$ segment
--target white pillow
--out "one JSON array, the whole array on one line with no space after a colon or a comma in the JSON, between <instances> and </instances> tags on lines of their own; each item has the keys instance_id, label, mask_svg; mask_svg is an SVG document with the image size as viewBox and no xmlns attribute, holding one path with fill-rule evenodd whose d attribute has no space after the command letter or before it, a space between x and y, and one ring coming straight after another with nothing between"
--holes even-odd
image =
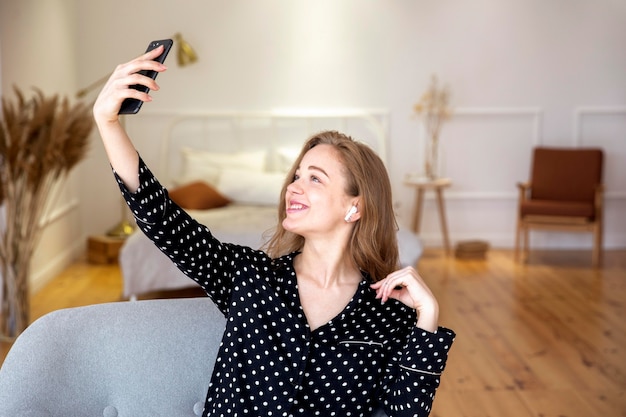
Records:
<instances>
[{"instance_id":1,"label":"white pillow","mask_svg":"<svg viewBox=\"0 0 626 417\"><path fill-rule=\"evenodd\" d=\"M280 147L282 148L277 149L278 161L278 170L285 173L289 171L293 165L293 164L299 155L301 150L300 148Z\"/></svg>"},{"instance_id":2,"label":"white pillow","mask_svg":"<svg viewBox=\"0 0 626 417\"><path fill-rule=\"evenodd\" d=\"M226 168L236 168L242 170L257 172L263 171L266 163L266 151L258 151L231 153L223 153L206 151L183 147L181 153L183 160L182 165L181 174L177 182L183 184L198 180L202 180L212 185L217 185L221 171Z\"/></svg>"},{"instance_id":3,"label":"white pillow","mask_svg":"<svg viewBox=\"0 0 626 417\"><path fill-rule=\"evenodd\" d=\"M247 204L276 206L279 202L280 194L285 178L283 173L254 172L247 170L226 168L221 172L217 186L218 190L225 196L233 202Z\"/></svg>"}]
</instances>

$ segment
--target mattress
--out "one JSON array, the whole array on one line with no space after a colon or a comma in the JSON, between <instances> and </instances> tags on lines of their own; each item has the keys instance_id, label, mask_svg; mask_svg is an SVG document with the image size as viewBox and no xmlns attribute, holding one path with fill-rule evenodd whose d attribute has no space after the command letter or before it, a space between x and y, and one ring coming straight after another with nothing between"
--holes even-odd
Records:
<instances>
[{"instance_id":1,"label":"mattress","mask_svg":"<svg viewBox=\"0 0 626 417\"><path fill-rule=\"evenodd\" d=\"M122 247L119 258L123 279L123 296L132 299L143 294L155 291L180 289L197 286L196 282L184 275L140 230L130 236ZM217 239L257 249L261 247L269 234L273 231L277 217L276 207L231 204L225 207L200 211L188 210L189 214L203 224L207 225ZM398 240L401 266L415 266L423 250L422 243L415 234L401 227L398 233Z\"/></svg>"},{"instance_id":2,"label":"mattress","mask_svg":"<svg viewBox=\"0 0 626 417\"><path fill-rule=\"evenodd\" d=\"M119 259L123 280L123 293L124 297L130 298L153 291L181 289L197 285L194 281L184 275L140 230L128 237L121 249ZM201 223L207 225L216 238L221 241L233 243L258 249L264 242L264 236L267 232L271 232L276 223L277 211L275 207L231 204L225 207L208 210L188 210L189 214Z\"/></svg>"}]
</instances>

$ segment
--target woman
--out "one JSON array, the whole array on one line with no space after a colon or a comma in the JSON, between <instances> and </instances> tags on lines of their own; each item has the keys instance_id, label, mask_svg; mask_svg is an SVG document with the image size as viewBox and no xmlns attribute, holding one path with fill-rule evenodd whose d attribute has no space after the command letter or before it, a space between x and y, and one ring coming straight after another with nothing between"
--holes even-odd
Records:
<instances>
[{"instance_id":1,"label":"woman","mask_svg":"<svg viewBox=\"0 0 626 417\"><path fill-rule=\"evenodd\" d=\"M167 193L144 164L117 118L120 104L127 97L149 102L152 97L127 86L139 83L158 91L156 81L136 73L140 70L164 71L167 67L152 60L162 51L158 48L116 68L94 104L94 116L116 178L141 230L187 275L199 283L227 318L227 324L207 395L203 416L368 416L381 407L389 416L427 416L455 333L438 325L438 303L414 268L397 270L398 255L390 185L383 163L370 149L337 132L324 132L308 140L290 172L281 195L284 203L279 206L279 222L266 252L217 241L206 227L199 224L170 200Z\"/></svg>"}]
</instances>

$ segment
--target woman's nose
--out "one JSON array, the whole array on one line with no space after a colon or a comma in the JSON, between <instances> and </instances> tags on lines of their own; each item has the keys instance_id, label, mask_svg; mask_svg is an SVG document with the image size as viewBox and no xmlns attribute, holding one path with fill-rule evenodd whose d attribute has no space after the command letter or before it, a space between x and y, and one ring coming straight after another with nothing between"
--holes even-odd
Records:
<instances>
[{"instance_id":1,"label":"woman's nose","mask_svg":"<svg viewBox=\"0 0 626 417\"><path fill-rule=\"evenodd\" d=\"M287 191L288 191L294 194L300 194L302 193L302 189L300 185L299 186L299 181L300 180L296 179L287 186Z\"/></svg>"}]
</instances>

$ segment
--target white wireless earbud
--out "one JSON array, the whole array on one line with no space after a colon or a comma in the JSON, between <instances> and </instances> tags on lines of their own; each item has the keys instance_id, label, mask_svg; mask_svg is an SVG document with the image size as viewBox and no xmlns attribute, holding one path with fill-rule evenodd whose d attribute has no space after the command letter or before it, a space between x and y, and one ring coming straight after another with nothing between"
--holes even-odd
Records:
<instances>
[{"instance_id":1,"label":"white wireless earbud","mask_svg":"<svg viewBox=\"0 0 626 417\"><path fill-rule=\"evenodd\" d=\"M348 222L351 220L352 215L356 213L358 210L356 206L354 204L349 210L346 215L344 219L347 223Z\"/></svg>"}]
</instances>

